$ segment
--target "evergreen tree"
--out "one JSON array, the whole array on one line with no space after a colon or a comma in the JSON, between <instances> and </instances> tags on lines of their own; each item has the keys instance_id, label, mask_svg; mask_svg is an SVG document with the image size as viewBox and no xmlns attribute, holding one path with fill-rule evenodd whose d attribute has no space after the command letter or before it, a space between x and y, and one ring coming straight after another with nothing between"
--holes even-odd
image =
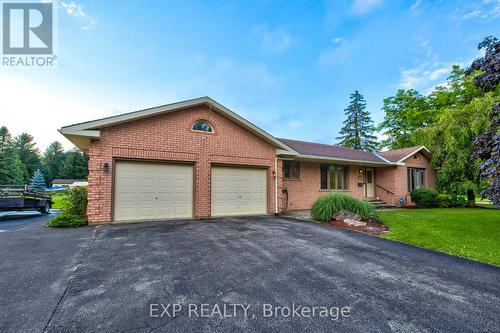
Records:
<instances>
[{"instance_id":1,"label":"evergreen tree","mask_svg":"<svg viewBox=\"0 0 500 333\"><path fill-rule=\"evenodd\" d=\"M7 128L4 126L0 128L0 185L23 185L22 164L15 150L13 145L12 138Z\"/></svg>"},{"instance_id":2,"label":"evergreen tree","mask_svg":"<svg viewBox=\"0 0 500 333\"><path fill-rule=\"evenodd\" d=\"M30 186L29 185L30 190L38 192L44 192L46 191L45 180L43 173L38 169L37 169L34 174L31 181Z\"/></svg>"},{"instance_id":3,"label":"evergreen tree","mask_svg":"<svg viewBox=\"0 0 500 333\"><path fill-rule=\"evenodd\" d=\"M58 141L54 141L56 142L51 143L45 151L42 162L43 170L46 177L47 184L51 183L53 179L58 178L60 173L60 170L64 161L65 156L63 146Z\"/></svg>"},{"instance_id":4,"label":"evergreen tree","mask_svg":"<svg viewBox=\"0 0 500 333\"><path fill-rule=\"evenodd\" d=\"M63 178L74 179L86 179L88 175L88 156L85 154L75 149L66 153L65 159L60 170L59 177Z\"/></svg>"},{"instance_id":5,"label":"evergreen tree","mask_svg":"<svg viewBox=\"0 0 500 333\"><path fill-rule=\"evenodd\" d=\"M38 148L37 148L32 136L26 133L22 133L14 139L14 146L17 153L22 164L23 168L23 174L24 182L28 183L34 173L40 166L40 154Z\"/></svg>"},{"instance_id":6,"label":"evergreen tree","mask_svg":"<svg viewBox=\"0 0 500 333\"><path fill-rule=\"evenodd\" d=\"M344 126L340 131L340 136L335 139L340 140L339 145L346 147L360 150L371 151L377 150L378 144L374 135L375 129L374 123L369 112L366 109L366 102L363 96L357 90L352 94L350 96L350 104L345 110L345 114L348 118L343 122Z\"/></svg>"}]
</instances>

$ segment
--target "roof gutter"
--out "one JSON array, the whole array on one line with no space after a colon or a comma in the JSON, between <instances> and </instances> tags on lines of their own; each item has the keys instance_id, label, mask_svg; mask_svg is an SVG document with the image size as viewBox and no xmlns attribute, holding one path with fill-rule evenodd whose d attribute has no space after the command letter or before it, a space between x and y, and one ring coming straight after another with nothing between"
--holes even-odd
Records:
<instances>
[{"instance_id":1,"label":"roof gutter","mask_svg":"<svg viewBox=\"0 0 500 333\"><path fill-rule=\"evenodd\" d=\"M380 162L373 161L359 160L348 159L329 157L324 156L308 155L304 155L300 154L296 156L296 159L303 160L314 160L327 161L340 162L348 164L370 165L381 166L396 165L400 165L400 164L389 162L382 161Z\"/></svg>"},{"instance_id":2,"label":"roof gutter","mask_svg":"<svg viewBox=\"0 0 500 333\"><path fill-rule=\"evenodd\" d=\"M402 163L404 166L404 161L413 155L421 151L421 150L425 150L425 152L429 155L430 155L430 151L427 147L423 146L421 146L421 147L417 149L411 153L404 157L395 163Z\"/></svg>"}]
</instances>

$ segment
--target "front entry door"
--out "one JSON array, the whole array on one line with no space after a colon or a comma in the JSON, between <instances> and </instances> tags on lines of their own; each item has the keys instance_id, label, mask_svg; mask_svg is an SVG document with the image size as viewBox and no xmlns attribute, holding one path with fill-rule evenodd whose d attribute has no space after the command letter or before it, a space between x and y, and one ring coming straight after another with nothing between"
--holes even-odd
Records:
<instances>
[{"instance_id":1,"label":"front entry door","mask_svg":"<svg viewBox=\"0 0 500 333\"><path fill-rule=\"evenodd\" d=\"M375 196L374 179L374 170L371 168L367 168L366 171L366 182L365 180L366 197L373 197Z\"/></svg>"}]
</instances>

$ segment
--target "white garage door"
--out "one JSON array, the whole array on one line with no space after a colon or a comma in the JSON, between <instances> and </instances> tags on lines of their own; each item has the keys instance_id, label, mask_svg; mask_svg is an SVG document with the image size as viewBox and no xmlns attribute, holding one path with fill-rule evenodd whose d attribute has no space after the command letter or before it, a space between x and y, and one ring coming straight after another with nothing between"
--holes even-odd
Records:
<instances>
[{"instance_id":1,"label":"white garage door","mask_svg":"<svg viewBox=\"0 0 500 333\"><path fill-rule=\"evenodd\" d=\"M267 214L267 188L266 181L267 169L262 169L227 167L212 167L211 184L211 216L262 214Z\"/></svg>"},{"instance_id":2,"label":"white garage door","mask_svg":"<svg viewBox=\"0 0 500 333\"><path fill-rule=\"evenodd\" d=\"M115 165L114 214L114 221L147 220L173 218L185 218L192 217L193 207L193 166L189 165L160 163L118 161Z\"/></svg>"}]
</instances>

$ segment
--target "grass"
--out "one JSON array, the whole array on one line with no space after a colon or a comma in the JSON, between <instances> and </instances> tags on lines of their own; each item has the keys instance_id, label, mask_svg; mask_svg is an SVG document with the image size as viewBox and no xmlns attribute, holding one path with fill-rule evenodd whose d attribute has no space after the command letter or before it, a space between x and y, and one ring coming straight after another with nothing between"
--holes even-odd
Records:
<instances>
[{"instance_id":1,"label":"grass","mask_svg":"<svg viewBox=\"0 0 500 333\"><path fill-rule=\"evenodd\" d=\"M53 202L52 208L57 209L61 209L65 207L67 203L68 199L68 195L66 191L60 191L62 192L58 192L54 193L51 197Z\"/></svg>"},{"instance_id":2,"label":"grass","mask_svg":"<svg viewBox=\"0 0 500 333\"><path fill-rule=\"evenodd\" d=\"M379 219L390 228L390 232L383 237L417 246L500 266L500 210L477 208L435 208L431 209L409 209L379 212Z\"/></svg>"},{"instance_id":3,"label":"grass","mask_svg":"<svg viewBox=\"0 0 500 333\"><path fill-rule=\"evenodd\" d=\"M374 206L367 202L342 193L330 193L317 199L311 210L312 217L318 221L330 221L335 213L342 211L352 212L365 220L375 217L376 212Z\"/></svg>"}]
</instances>

